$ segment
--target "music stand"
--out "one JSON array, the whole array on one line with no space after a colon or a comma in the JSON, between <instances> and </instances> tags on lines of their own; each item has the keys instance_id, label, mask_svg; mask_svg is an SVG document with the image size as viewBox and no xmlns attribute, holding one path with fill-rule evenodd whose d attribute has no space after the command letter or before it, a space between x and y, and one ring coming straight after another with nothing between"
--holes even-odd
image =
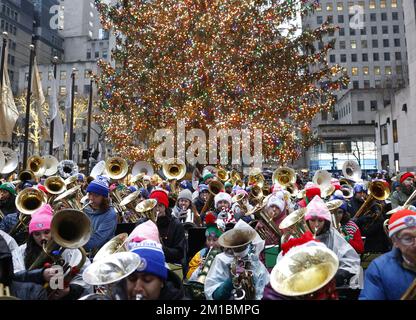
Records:
<instances>
[{"instance_id":1,"label":"music stand","mask_svg":"<svg viewBox=\"0 0 416 320\"><path fill-rule=\"evenodd\" d=\"M188 249L187 256L189 260L191 260L195 254L203 248L205 247L206 238L205 236L205 232L206 228L204 227L193 227L188 229Z\"/></svg>"}]
</instances>

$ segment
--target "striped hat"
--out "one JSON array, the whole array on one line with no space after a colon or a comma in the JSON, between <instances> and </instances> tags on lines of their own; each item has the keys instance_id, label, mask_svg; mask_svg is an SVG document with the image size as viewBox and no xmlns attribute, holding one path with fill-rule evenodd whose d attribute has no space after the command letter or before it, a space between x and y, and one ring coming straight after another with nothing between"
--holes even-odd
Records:
<instances>
[{"instance_id":1,"label":"striped hat","mask_svg":"<svg viewBox=\"0 0 416 320\"><path fill-rule=\"evenodd\" d=\"M416 212L407 209L403 209L393 214L389 220L389 237L391 237L395 234L401 230L412 227L416 227Z\"/></svg>"}]
</instances>

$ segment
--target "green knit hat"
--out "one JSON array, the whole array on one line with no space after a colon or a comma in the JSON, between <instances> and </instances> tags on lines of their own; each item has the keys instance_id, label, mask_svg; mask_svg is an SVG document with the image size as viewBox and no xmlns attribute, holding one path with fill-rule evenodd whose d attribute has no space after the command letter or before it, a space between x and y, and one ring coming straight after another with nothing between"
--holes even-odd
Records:
<instances>
[{"instance_id":1,"label":"green knit hat","mask_svg":"<svg viewBox=\"0 0 416 320\"><path fill-rule=\"evenodd\" d=\"M203 177L203 181L205 182L207 179L212 178L215 176L211 173L210 172L206 173Z\"/></svg>"},{"instance_id":2,"label":"green knit hat","mask_svg":"<svg viewBox=\"0 0 416 320\"><path fill-rule=\"evenodd\" d=\"M11 183L7 182L8 183L4 183L0 185L0 190L4 190L8 191L11 194L15 196L16 196L15 186Z\"/></svg>"}]
</instances>

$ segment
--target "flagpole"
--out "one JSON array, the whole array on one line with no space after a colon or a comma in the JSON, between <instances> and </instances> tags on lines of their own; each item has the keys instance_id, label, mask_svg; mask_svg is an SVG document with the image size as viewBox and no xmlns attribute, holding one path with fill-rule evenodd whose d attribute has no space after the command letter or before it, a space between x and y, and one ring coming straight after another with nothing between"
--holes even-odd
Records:
<instances>
[{"instance_id":1,"label":"flagpole","mask_svg":"<svg viewBox=\"0 0 416 320\"><path fill-rule=\"evenodd\" d=\"M29 65L28 84L26 102L26 107L25 128L25 135L24 146L23 161L22 166L23 164L23 170L26 166L26 164L28 156L28 151L29 133L30 111L30 105L32 85L32 71L35 54L35 50L34 37L32 37L32 43L30 46L30 58Z\"/></svg>"},{"instance_id":2,"label":"flagpole","mask_svg":"<svg viewBox=\"0 0 416 320\"><path fill-rule=\"evenodd\" d=\"M70 127L69 148L69 160L73 160L73 139L74 113L74 98L75 78L75 74L76 68L73 68L72 71L71 78L72 76L71 96L71 110L70 123Z\"/></svg>"},{"instance_id":3,"label":"flagpole","mask_svg":"<svg viewBox=\"0 0 416 320\"><path fill-rule=\"evenodd\" d=\"M7 44L8 39L8 34L7 32L3 32L3 39L2 54L1 58L0 73L0 79L1 89L3 86L3 76L4 70L5 56L5 52Z\"/></svg>"},{"instance_id":4,"label":"flagpole","mask_svg":"<svg viewBox=\"0 0 416 320\"><path fill-rule=\"evenodd\" d=\"M87 139L87 150L88 152L86 164L86 172L87 176L89 174L90 158L90 143L91 125L92 107L93 101L92 103L93 95L93 77L91 73L90 75L91 79L90 80L89 96L88 115L88 120Z\"/></svg>"},{"instance_id":5,"label":"flagpole","mask_svg":"<svg viewBox=\"0 0 416 320\"><path fill-rule=\"evenodd\" d=\"M54 135L54 119L51 119L50 126L50 139L49 154L52 155L53 155L53 151ZM57 71L57 65L58 57L56 56L54 56L52 61L53 65L53 69L54 81L55 89L56 91L57 79L56 81ZM57 110L57 111L59 115L59 110Z\"/></svg>"}]
</instances>

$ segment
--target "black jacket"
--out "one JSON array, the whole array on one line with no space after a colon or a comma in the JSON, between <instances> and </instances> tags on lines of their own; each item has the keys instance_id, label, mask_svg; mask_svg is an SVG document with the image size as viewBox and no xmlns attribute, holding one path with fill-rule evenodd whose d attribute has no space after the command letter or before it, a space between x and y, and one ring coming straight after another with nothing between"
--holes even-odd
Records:
<instances>
[{"instance_id":1,"label":"black jacket","mask_svg":"<svg viewBox=\"0 0 416 320\"><path fill-rule=\"evenodd\" d=\"M366 238L364 242L364 252L378 253L382 253L390 251L391 247L390 241L384 230L383 225L384 221L386 217L382 214L377 221L373 221L372 217L366 216L361 216L356 222L361 231L362 236Z\"/></svg>"},{"instance_id":2,"label":"black jacket","mask_svg":"<svg viewBox=\"0 0 416 320\"><path fill-rule=\"evenodd\" d=\"M198 197L193 201L195 202L193 202L199 214L201 214L201 212L205 204L205 202L199 197Z\"/></svg>"},{"instance_id":3,"label":"black jacket","mask_svg":"<svg viewBox=\"0 0 416 320\"><path fill-rule=\"evenodd\" d=\"M170 211L169 211L166 216L158 218L157 225L162 244L163 250L167 263L175 263L182 264L184 256L185 250L185 234L184 229L182 224L179 220L172 217Z\"/></svg>"},{"instance_id":4,"label":"black jacket","mask_svg":"<svg viewBox=\"0 0 416 320\"><path fill-rule=\"evenodd\" d=\"M11 213L16 213L17 211L15 204L15 202L16 196L10 194L10 197L5 201L0 201L0 209L3 213L5 216Z\"/></svg>"},{"instance_id":5,"label":"black jacket","mask_svg":"<svg viewBox=\"0 0 416 320\"><path fill-rule=\"evenodd\" d=\"M159 300L182 300L184 297L184 290L181 279L172 271L170 269L168 272L168 277L163 288L161 289Z\"/></svg>"},{"instance_id":6,"label":"black jacket","mask_svg":"<svg viewBox=\"0 0 416 320\"><path fill-rule=\"evenodd\" d=\"M47 300L47 294L44 288L40 285L34 283L28 282L23 282L19 281L19 278L14 276L13 271L13 264L12 255L8 246L5 240L0 235L0 270L1 268L0 276L1 274L0 282L4 284L5 286L9 286L11 294L12 295L20 299L27 300Z\"/></svg>"}]
</instances>

